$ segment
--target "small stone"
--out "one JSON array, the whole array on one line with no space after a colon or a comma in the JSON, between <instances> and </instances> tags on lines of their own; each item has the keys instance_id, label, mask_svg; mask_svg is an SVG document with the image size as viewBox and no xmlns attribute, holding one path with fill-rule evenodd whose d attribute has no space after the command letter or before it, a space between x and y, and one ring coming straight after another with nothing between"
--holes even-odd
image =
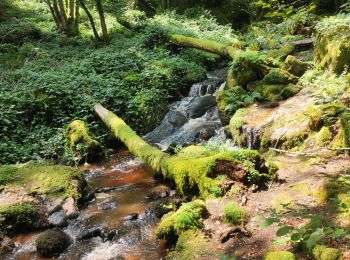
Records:
<instances>
[{"instance_id":1,"label":"small stone","mask_svg":"<svg viewBox=\"0 0 350 260\"><path fill-rule=\"evenodd\" d=\"M67 225L67 217L63 209L60 210L55 212L50 215L48 219L49 224L56 227L62 227L66 225Z\"/></svg>"},{"instance_id":2,"label":"small stone","mask_svg":"<svg viewBox=\"0 0 350 260\"><path fill-rule=\"evenodd\" d=\"M124 221L132 221L137 220L139 215L137 214L139 213L132 213L122 218Z\"/></svg>"},{"instance_id":3,"label":"small stone","mask_svg":"<svg viewBox=\"0 0 350 260\"><path fill-rule=\"evenodd\" d=\"M65 213L68 218L74 218L78 216L79 212L78 208L77 207L73 198L67 198L64 203L62 207Z\"/></svg>"}]
</instances>

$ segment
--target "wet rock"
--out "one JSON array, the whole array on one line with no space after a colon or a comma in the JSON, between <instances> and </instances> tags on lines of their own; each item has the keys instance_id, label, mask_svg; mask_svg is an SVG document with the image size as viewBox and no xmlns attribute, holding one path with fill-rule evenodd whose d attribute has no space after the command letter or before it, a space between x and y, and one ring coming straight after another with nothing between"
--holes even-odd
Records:
<instances>
[{"instance_id":1,"label":"wet rock","mask_svg":"<svg viewBox=\"0 0 350 260\"><path fill-rule=\"evenodd\" d=\"M109 231L107 236L107 240L110 241L117 237L118 237L119 233L118 230L112 230L110 231Z\"/></svg>"},{"instance_id":2,"label":"wet rock","mask_svg":"<svg viewBox=\"0 0 350 260\"><path fill-rule=\"evenodd\" d=\"M60 210L55 212L50 215L48 219L49 224L56 227L62 227L67 225L68 224L67 219L67 217L63 209Z\"/></svg>"},{"instance_id":3,"label":"wet rock","mask_svg":"<svg viewBox=\"0 0 350 260\"><path fill-rule=\"evenodd\" d=\"M156 191L153 192L149 194L144 198L147 200L153 201L155 200L159 200L157 199L168 197L170 194L170 188L166 188Z\"/></svg>"},{"instance_id":4,"label":"wet rock","mask_svg":"<svg viewBox=\"0 0 350 260\"><path fill-rule=\"evenodd\" d=\"M113 201L107 201L102 202L102 203L98 205L98 209L104 211L106 211L114 209L117 207L117 203Z\"/></svg>"},{"instance_id":5,"label":"wet rock","mask_svg":"<svg viewBox=\"0 0 350 260\"><path fill-rule=\"evenodd\" d=\"M199 133L199 140L202 141L206 141L208 140L215 135L215 128L211 127L208 127L201 129Z\"/></svg>"},{"instance_id":6,"label":"wet rock","mask_svg":"<svg viewBox=\"0 0 350 260\"><path fill-rule=\"evenodd\" d=\"M216 105L216 101L215 97L211 95L206 95L208 96L197 97L192 101L188 109L188 114L190 118L196 118L200 117L205 114L206 111L212 107Z\"/></svg>"},{"instance_id":7,"label":"wet rock","mask_svg":"<svg viewBox=\"0 0 350 260\"><path fill-rule=\"evenodd\" d=\"M59 198L55 199L50 199L46 200L46 205L48 214L51 214L56 211L60 208L61 208L64 201L64 199L62 198Z\"/></svg>"},{"instance_id":8,"label":"wet rock","mask_svg":"<svg viewBox=\"0 0 350 260\"><path fill-rule=\"evenodd\" d=\"M122 218L124 221L133 221L137 220L139 215L137 214L139 213L132 213Z\"/></svg>"},{"instance_id":9,"label":"wet rock","mask_svg":"<svg viewBox=\"0 0 350 260\"><path fill-rule=\"evenodd\" d=\"M13 250L14 247L15 249L15 243L8 237L4 234L0 232L0 255L6 253L7 253Z\"/></svg>"},{"instance_id":10,"label":"wet rock","mask_svg":"<svg viewBox=\"0 0 350 260\"><path fill-rule=\"evenodd\" d=\"M77 217L79 213L79 211L77 207L73 198L67 198L62 206L63 210L67 217L71 219Z\"/></svg>"},{"instance_id":11,"label":"wet rock","mask_svg":"<svg viewBox=\"0 0 350 260\"><path fill-rule=\"evenodd\" d=\"M86 229L80 233L77 237L78 240L85 240L90 239L94 237L99 237L103 239L103 240L108 238L109 234L109 231L107 226L103 225L95 225Z\"/></svg>"},{"instance_id":12,"label":"wet rock","mask_svg":"<svg viewBox=\"0 0 350 260\"><path fill-rule=\"evenodd\" d=\"M182 126L189 120L187 118L182 112L174 110L176 111L172 111L168 112L163 120L160 125L151 132L144 136L144 138L147 142L154 143L160 142L163 139L167 137L172 134Z\"/></svg>"},{"instance_id":13,"label":"wet rock","mask_svg":"<svg viewBox=\"0 0 350 260\"><path fill-rule=\"evenodd\" d=\"M59 229L55 228L55 229L48 230L40 234L35 241L37 250L40 255L46 257L50 257L57 256L70 246L71 242L70 238L66 233Z\"/></svg>"}]
</instances>

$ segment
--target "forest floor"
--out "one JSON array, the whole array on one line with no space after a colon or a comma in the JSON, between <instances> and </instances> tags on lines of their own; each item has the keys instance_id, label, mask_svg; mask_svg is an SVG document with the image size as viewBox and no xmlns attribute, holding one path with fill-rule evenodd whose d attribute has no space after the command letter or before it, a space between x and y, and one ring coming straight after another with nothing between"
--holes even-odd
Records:
<instances>
[{"instance_id":1,"label":"forest floor","mask_svg":"<svg viewBox=\"0 0 350 260\"><path fill-rule=\"evenodd\" d=\"M242 189L237 192L235 196L228 196L222 199L213 199L207 200L207 208L209 212L209 218L205 220L204 228L209 235L210 241L217 250L223 250L226 255L233 255L239 257L239 259L262 259L267 252L273 250L286 250L291 249L291 245L287 244L274 244L273 241L276 237L276 226L273 225L267 228L261 228L258 222L250 220L246 223L245 227L251 235L247 237L242 234L238 234L234 237L225 243L221 243L220 237L230 227L223 221L224 211L224 206L228 203L234 201L243 205L251 218L257 215L268 217L269 209L273 208L279 210L283 210L283 204L288 204L292 207L302 204L307 206L320 214L327 210L319 201L317 194L327 181L340 176L345 173L350 166L350 161L348 157L335 157L321 163L312 163L312 159L308 158L298 157L283 155L275 158L275 162L281 168L278 172L279 178L279 182L270 183L267 189L257 192L250 189ZM296 218L287 223L295 227L298 227L305 223L305 219L300 218ZM304 259L302 255L297 259Z\"/></svg>"}]
</instances>

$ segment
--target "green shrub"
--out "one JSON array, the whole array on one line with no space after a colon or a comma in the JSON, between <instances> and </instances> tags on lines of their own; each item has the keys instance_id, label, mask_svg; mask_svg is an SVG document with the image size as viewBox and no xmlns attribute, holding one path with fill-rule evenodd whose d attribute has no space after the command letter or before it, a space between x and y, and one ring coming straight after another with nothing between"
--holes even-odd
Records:
<instances>
[{"instance_id":1,"label":"green shrub","mask_svg":"<svg viewBox=\"0 0 350 260\"><path fill-rule=\"evenodd\" d=\"M226 205L224 209L224 213L225 221L231 225L238 225L242 224L245 220L246 218L246 214L244 210L234 203L230 203Z\"/></svg>"}]
</instances>

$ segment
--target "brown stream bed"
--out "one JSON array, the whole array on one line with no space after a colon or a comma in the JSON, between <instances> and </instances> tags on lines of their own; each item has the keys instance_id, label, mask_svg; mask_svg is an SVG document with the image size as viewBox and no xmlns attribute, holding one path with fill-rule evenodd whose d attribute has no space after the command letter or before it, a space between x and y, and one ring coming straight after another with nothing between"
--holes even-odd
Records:
<instances>
[{"instance_id":1,"label":"brown stream bed","mask_svg":"<svg viewBox=\"0 0 350 260\"><path fill-rule=\"evenodd\" d=\"M151 201L145 197L154 192L167 188L153 178L154 172L140 160L136 158L126 150L121 150L104 163L85 166L83 169L88 170L85 177L90 185L95 189L101 191L96 194L96 198L82 208L79 217L71 221L63 230L71 236L73 243L58 259L84 259L88 260L127 259L163 259L166 253L164 242L157 240L155 236L155 229L159 220L152 213L145 213L147 208L151 206L154 201ZM20 235L15 238L16 244L16 250L10 255L0 257L0 259L14 259L18 260L35 259L45 259L38 256L35 250L35 238L38 233L29 233L31 234ZM108 227L108 230L116 231L117 234L115 238L109 241L104 241L99 237L83 240L76 239L83 231L95 225L103 225ZM137 220L126 220L122 218L134 213L138 214Z\"/></svg>"}]
</instances>

